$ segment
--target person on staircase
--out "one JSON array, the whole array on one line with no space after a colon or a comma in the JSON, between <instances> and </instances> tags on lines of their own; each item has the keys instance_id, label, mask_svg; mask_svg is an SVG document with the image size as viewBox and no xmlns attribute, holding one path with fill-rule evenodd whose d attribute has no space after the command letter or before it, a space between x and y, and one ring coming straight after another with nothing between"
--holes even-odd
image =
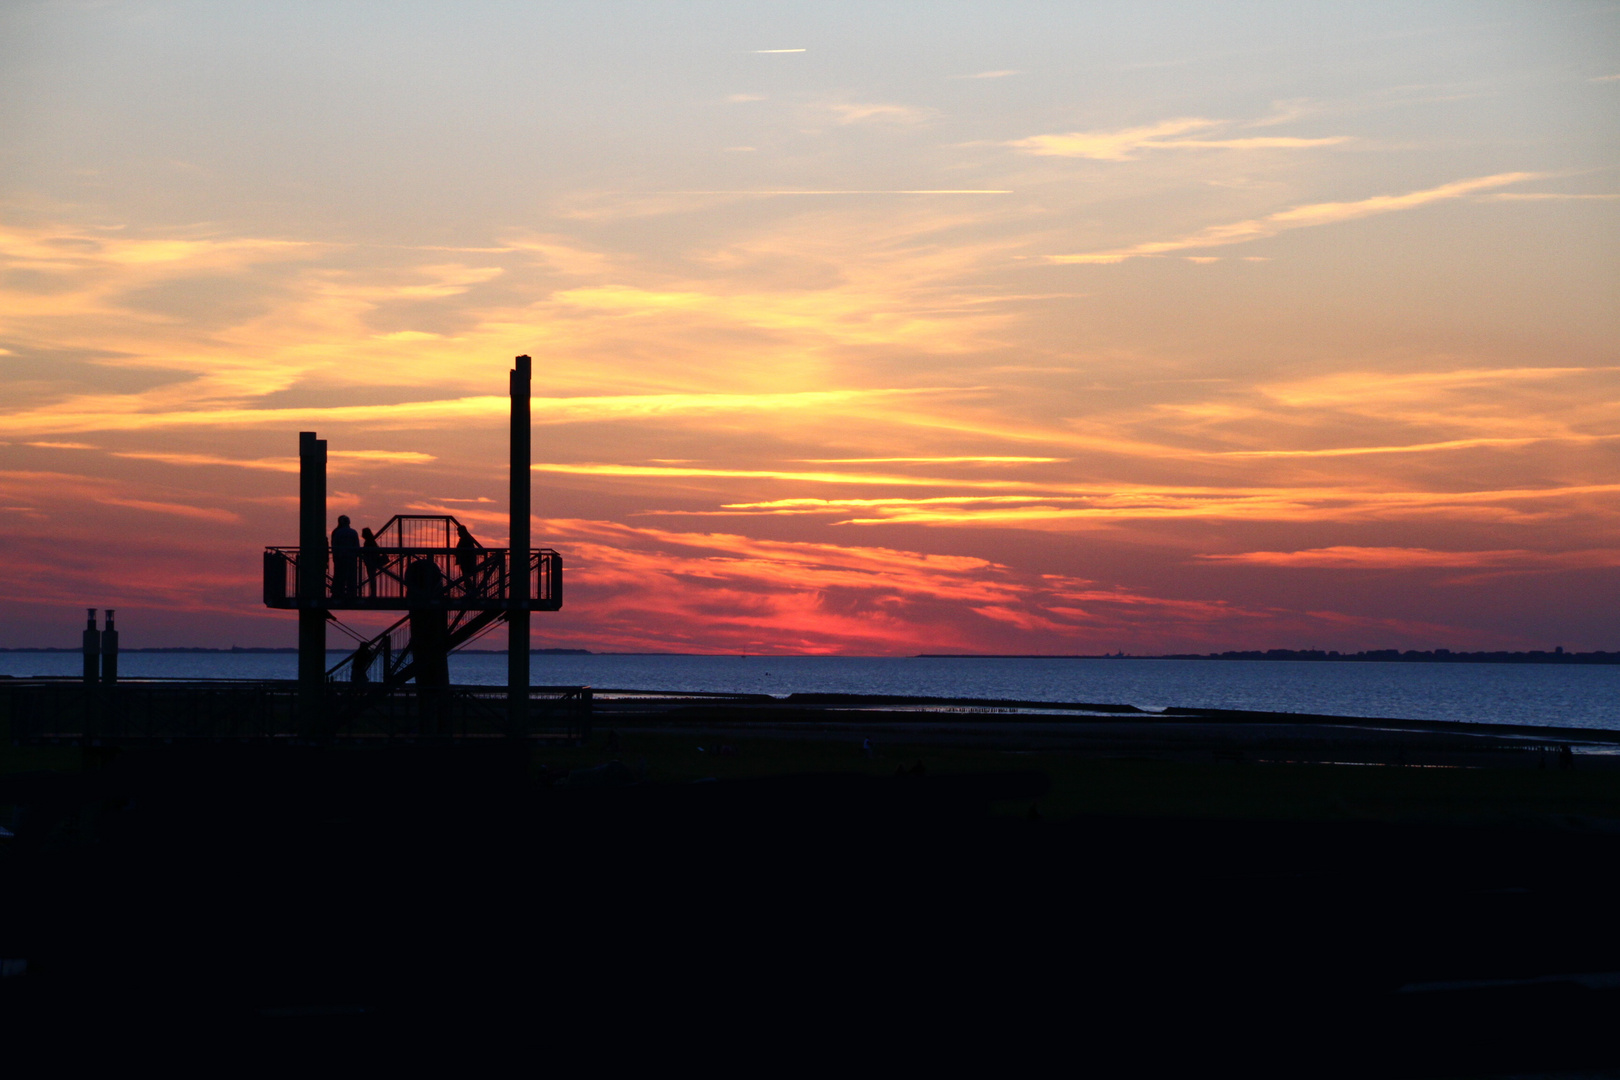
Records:
<instances>
[{"instance_id":1,"label":"person on staircase","mask_svg":"<svg viewBox=\"0 0 1620 1080\"><path fill-rule=\"evenodd\" d=\"M463 594L468 597L476 596L480 584L477 579L480 557L480 546L465 525L457 523L459 538L456 544L456 558Z\"/></svg>"}]
</instances>

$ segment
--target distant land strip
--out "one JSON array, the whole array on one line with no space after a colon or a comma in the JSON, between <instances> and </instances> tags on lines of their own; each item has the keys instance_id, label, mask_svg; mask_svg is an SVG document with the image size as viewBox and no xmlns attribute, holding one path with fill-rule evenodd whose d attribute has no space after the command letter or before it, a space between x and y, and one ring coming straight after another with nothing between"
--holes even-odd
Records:
<instances>
[{"instance_id":1,"label":"distant land strip","mask_svg":"<svg viewBox=\"0 0 1620 1080\"><path fill-rule=\"evenodd\" d=\"M295 647L233 647L227 648L173 647L119 648L120 654L296 654L299 650ZM0 653L81 653L82 647L13 647L0 649ZM592 655L591 650L563 648L530 648L531 655ZM457 652L473 654L506 654L506 649L464 649ZM326 653L347 655L352 649L329 649Z\"/></svg>"},{"instance_id":2,"label":"distant land strip","mask_svg":"<svg viewBox=\"0 0 1620 1080\"><path fill-rule=\"evenodd\" d=\"M1205 654L1128 654L1122 653L1077 655L1029 654L917 654L917 658L968 659L1097 659L1291 661L1328 661L1470 663L1595 664L1620 664L1620 651L1566 652L1560 647L1554 650L1467 652L1459 652L1443 649L1425 651L1388 649L1346 653L1336 651L1279 649L1239 651Z\"/></svg>"}]
</instances>

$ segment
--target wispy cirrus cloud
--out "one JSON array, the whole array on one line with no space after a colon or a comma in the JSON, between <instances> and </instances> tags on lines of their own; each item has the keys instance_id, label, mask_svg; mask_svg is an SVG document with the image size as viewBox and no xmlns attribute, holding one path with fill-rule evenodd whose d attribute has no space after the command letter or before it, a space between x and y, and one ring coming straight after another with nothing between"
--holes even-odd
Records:
<instances>
[{"instance_id":1,"label":"wispy cirrus cloud","mask_svg":"<svg viewBox=\"0 0 1620 1080\"><path fill-rule=\"evenodd\" d=\"M1406 454L1491 447L1519 447L1540 442L1598 442L1620 438L1620 434L1583 434L1568 433L1554 435L1498 438L1488 437L1455 439L1428 443L1308 449L1233 450L1220 452L1220 456L1236 458L1324 458L1390 454Z\"/></svg>"},{"instance_id":2,"label":"wispy cirrus cloud","mask_svg":"<svg viewBox=\"0 0 1620 1080\"><path fill-rule=\"evenodd\" d=\"M788 196L851 196L874 195L999 195L1014 194L1013 189L728 189L724 190L682 190L655 192L644 194L708 196L752 196L765 197ZM753 147L738 147L729 149L744 151L752 151Z\"/></svg>"},{"instance_id":3,"label":"wispy cirrus cloud","mask_svg":"<svg viewBox=\"0 0 1620 1080\"><path fill-rule=\"evenodd\" d=\"M1532 488L1443 491L1423 490L1389 491L1364 486L1304 485L1289 487L1181 487L1121 484L1113 487L1025 482L1003 483L898 478L840 474L708 470L707 477L715 481L828 483L874 487L974 487L979 491L931 496L877 495L852 497L802 496L724 502L714 511L664 510L650 512L675 516L775 516L836 515L834 524L867 526L891 524L1056 530L1110 527L1119 523L1192 519L1214 522L1284 522L1426 520L1529 522L1546 518L1549 504L1563 510L1620 492L1620 484L1578 484ZM1020 494L990 494L1023 488Z\"/></svg>"},{"instance_id":4,"label":"wispy cirrus cloud","mask_svg":"<svg viewBox=\"0 0 1620 1080\"><path fill-rule=\"evenodd\" d=\"M1256 551L1228 554L1208 554L1196 556L1202 561L1284 567L1389 570L1420 569L1460 569L1514 567L1530 569L1579 569L1620 566L1620 550L1605 549L1553 552L1518 549L1472 551L1445 551L1426 548L1394 547L1335 546L1293 551Z\"/></svg>"},{"instance_id":5,"label":"wispy cirrus cloud","mask_svg":"<svg viewBox=\"0 0 1620 1080\"><path fill-rule=\"evenodd\" d=\"M836 484L857 484L871 486L912 486L933 487L976 486L1001 489L1010 486L1008 481L973 481L956 478L912 476L903 474L877 474L816 471L595 463L537 463L531 466L534 471L606 477L643 478L680 478L760 480ZM1012 486L1039 486L1014 482Z\"/></svg>"},{"instance_id":6,"label":"wispy cirrus cloud","mask_svg":"<svg viewBox=\"0 0 1620 1080\"><path fill-rule=\"evenodd\" d=\"M1537 521L1545 515L1539 504L1559 501L1567 504L1620 492L1620 484L1588 484L1538 488L1460 491L1384 491L1331 486L1258 489L1230 488L1172 489L1122 485L1125 489L1084 495L961 496L912 499L824 500L821 512L855 512L860 515L837 522L852 525L906 524L1047 529L1078 528L1135 520L1200 519L1211 521L1366 521L1411 518L1480 521ZM778 508L807 512L817 509L813 503L800 499L733 505L763 513Z\"/></svg>"},{"instance_id":7,"label":"wispy cirrus cloud","mask_svg":"<svg viewBox=\"0 0 1620 1080\"><path fill-rule=\"evenodd\" d=\"M317 242L251 237L135 235L115 230L88 230L81 228L24 227L0 225L0 251L9 265L48 270L84 269L107 265L133 269L146 268L159 269L175 265L228 269L254 262L308 257L314 251L329 250L336 245Z\"/></svg>"},{"instance_id":8,"label":"wispy cirrus cloud","mask_svg":"<svg viewBox=\"0 0 1620 1080\"><path fill-rule=\"evenodd\" d=\"M822 107L832 114L836 122L843 125L866 123L915 124L931 119L934 115L933 110L894 103L829 103Z\"/></svg>"},{"instance_id":9,"label":"wispy cirrus cloud","mask_svg":"<svg viewBox=\"0 0 1620 1080\"><path fill-rule=\"evenodd\" d=\"M809 464L861 464L884 463L928 463L937 464L956 463L1009 465L1013 464L1050 463L1068 460L1063 458L995 455L970 455L966 456L903 457L845 458L808 458L799 460Z\"/></svg>"},{"instance_id":10,"label":"wispy cirrus cloud","mask_svg":"<svg viewBox=\"0 0 1620 1080\"><path fill-rule=\"evenodd\" d=\"M1227 456L1349 458L1371 454L1448 453L1479 448L1532 451L1539 446L1600 446L1620 434L1620 407L1616 403L1616 366L1599 363L1584 367L1552 366L1471 367L1399 372L1344 371L1303 379L1257 385L1255 412L1233 416L1228 428L1235 434L1238 426L1254 428L1260 416L1272 416L1278 424L1290 426L1301 416L1315 416L1315 426L1385 432L1402 436L1380 443L1324 448L1315 437L1307 446L1232 447ZM1302 432L1288 434L1287 442L1294 442Z\"/></svg>"},{"instance_id":11,"label":"wispy cirrus cloud","mask_svg":"<svg viewBox=\"0 0 1620 1080\"><path fill-rule=\"evenodd\" d=\"M1587 375L1616 373L1620 366L1541 366L1483 367L1454 367L1433 371L1341 371L1306 379L1260 383L1256 389L1266 397L1293 407L1351 406L1430 403L1459 391L1483 390L1494 393L1505 384L1535 383Z\"/></svg>"},{"instance_id":12,"label":"wispy cirrus cloud","mask_svg":"<svg viewBox=\"0 0 1620 1080\"><path fill-rule=\"evenodd\" d=\"M80 517L86 504L125 508L146 513L226 524L237 524L241 515L224 507L183 500L172 490L150 486L137 491L118 481L61 472L0 470L0 502L22 503L24 493L35 495L34 504L23 508L40 521L53 517L70 520Z\"/></svg>"},{"instance_id":13,"label":"wispy cirrus cloud","mask_svg":"<svg viewBox=\"0 0 1620 1080\"><path fill-rule=\"evenodd\" d=\"M1129 161L1137 159L1143 151L1166 149L1221 149L1244 150L1313 148L1338 145L1351 141L1350 135L1309 138L1282 136L1189 137L1192 132L1204 132L1227 126L1230 122L1193 117L1168 120L1155 124L1129 128L1036 135L1003 144L1035 155L1084 158L1107 161Z\"/></svg>"},{"instance_id":14,"label":"wispy cirrus cloud","mask_svg":"<svg viewBox=\"0 0 1620 1080\"><path fill-rule=\"evenodd\" d=\"M479 396L379 405L284 408L197 407L183 410L142 410L132 401L100 402L102 409L89 409L86 399L73 399L57 405L0 416L0 433L99 431L137 431L187 427L294 426L313 424L369 424L385 427L437 426L506 416L511 405L507 396ZM753 394L668 394L533 398L534 419L537 425L826 407L959 392L934 388L856 389Z\"/></svg>"},{"instance_id":15,"label":"wispy cirrus cloud","mask_svg":"<svg viewBox=\"0 0 1620 1080\"><path fill-rule=\"evenodd\" d=\"M97 501L106 505L123 507L160 514L220 523L234 524L241 520L238 514L225 508L135 499L111 495L100 496Z\"/></svg>"},{"instance_id":16,"label":"wispy cirrus cloud","mask_svg":"<svg viewBox=\"0 0 1620 1080\"><path fill-rule=\"evenodd\" d=\"M1608 201L1620 199L1620 193L1495 193L1479 196L1479 201L1578 201L1585 200Z\"/></svg>"},{"instance_id":17,"label":"wispy cirrus cloud","mask_svg":"<svg viewBox=\"0 0 1620 1080\"><path fill-rule=\"evenodd\" d=\"M240 459L207 454L147 451L112 451L110 457L150 461L179 466L220 466L297 474L301 468L299 459L292 457L278 457L254 459ZM334 450L328 452L328 469L334 472L352 471L356 465L395 465L424 464L436 460L435 455L411 451L364 450Z\"/></svg>"},{"instance_id":18,"label":"wispy cirrus cloud","mask_svg":"<svg viewBox=\"0 0 1620 1080\"><path fill-rule=\"evenodd\" d=\"M1376 196L1356 201L1319 203L1294 207L1261 217L1207 228L1173 240L1147 242L1116 249L1085 253L1047 256L1048 262L1064 264L1111 264L1134 258L1156 256L1175 252L1250 242L1270 237L1289 230L1331 224L1410 209L1441 201L1469 196L1480 191L1538 178L1540 173L1514 172L1469 179L1397 195Z\"/></svg>"}]
</instances>

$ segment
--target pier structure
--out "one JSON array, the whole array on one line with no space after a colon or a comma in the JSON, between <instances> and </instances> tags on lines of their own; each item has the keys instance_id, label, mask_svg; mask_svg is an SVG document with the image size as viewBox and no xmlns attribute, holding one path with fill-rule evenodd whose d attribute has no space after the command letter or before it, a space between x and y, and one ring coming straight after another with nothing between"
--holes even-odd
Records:
<instances>
[{"instance_id":1,"label":"pier structure","mask_svg":"<svg viewBox=\"0 0 1620 1080\"><path fill-rule=\"evenodd\" d=\"M435 727L449 686L448 655L504 622L508 628L507 734L522 735L531 712L529 613L559 610L563 596L563 559L554 549L530 547L531 358L519 355L509 376L510 410L509 547L488 548L452 515L394 515L363 544L340 545L327 532L326 479L327 442L314 432L300 432L300 523L298 547L270 546L263 553L263 601L268 607L299 612L298 709L304 734L316 737L413 680L427 727ZM400 619L376 635L358 638L358 646L335 665L328 666L327 626L338 621L335 611L402 611Z\"/></svg>"}]
</instances>

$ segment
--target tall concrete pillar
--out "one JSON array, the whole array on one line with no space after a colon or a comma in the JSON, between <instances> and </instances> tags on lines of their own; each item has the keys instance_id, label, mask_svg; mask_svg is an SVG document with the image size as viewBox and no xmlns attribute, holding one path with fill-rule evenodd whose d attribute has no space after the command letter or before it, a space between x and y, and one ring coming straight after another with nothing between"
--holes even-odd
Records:
<instances>
[{"instance_id":1,"label":"tall concrete pillar","mask_svg":"<svg viewBox=\"0 0 1620 1080\"><path fill-rule=\"evenodd\" d=\"M300 432L300 513L298 583L299 646L298 665L300 728L306 735L318 735L322 719L325 687L327 611L325 607L327 566L326 505L326 465L327 443L312 432Z\"/></svg>"},{"instance_id":2,"label":"tall concrete pillar","mask_svg":"<svg viewBox=\"0 0 1620 1080\"><path fill-rule=\"evenodd\" d=\"M529 602L534 590L529 571L531 496L530 488L532 360L527 354L515 357L515 365L510 374L509 550L508 727L510 736L517 737L525 733L528 725L530 673L530 623Z\"/></svg>"}]
</instances>

